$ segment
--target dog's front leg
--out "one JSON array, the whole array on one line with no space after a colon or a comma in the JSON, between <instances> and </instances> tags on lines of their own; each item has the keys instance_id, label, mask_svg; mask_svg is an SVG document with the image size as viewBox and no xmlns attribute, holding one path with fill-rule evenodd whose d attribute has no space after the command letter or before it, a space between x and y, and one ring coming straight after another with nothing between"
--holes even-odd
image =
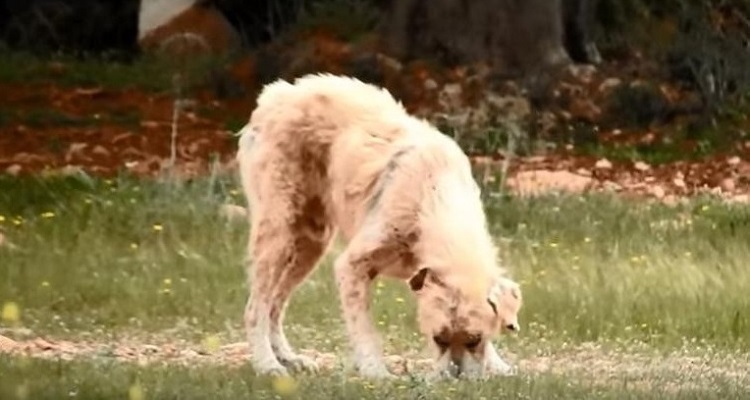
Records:
<instances>
[{"instance_id":1,"label":"dog's front leg","mask_svg":"<svg viewBox=\"0 0 750 400\"><path fill-rule=\"evenodd\" d=\"M334 267L342 307L343 315L353 352L354 363L361 376L372 378L391 378L395 377L387 369L382 357L382 349L379 335L375 328L370 315L370 291L372 278L368 272L372 268L369 257L353 257L349 251L345 251L336 261Z\"/></svg>"},{"instance_id":2,"label":"dog's front leg","mask_svg":"<svg viewBox=\"0 0 750 400\"><path fill-rule=\"evenodd\" d=\"M491 341L486 344L485 351L485 363L484 374L489 377L494 376L506 376L515 375L516 372L514 368L502 359L499 355L493 343Z\"/></svg>"}]
</instances>

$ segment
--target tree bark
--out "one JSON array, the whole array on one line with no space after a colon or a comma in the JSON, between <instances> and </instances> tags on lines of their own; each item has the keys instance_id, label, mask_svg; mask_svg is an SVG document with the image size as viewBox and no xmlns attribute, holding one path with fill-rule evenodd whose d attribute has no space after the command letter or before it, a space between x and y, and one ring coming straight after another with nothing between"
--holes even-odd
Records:
<instances>
[{"instance_id":1,"label":"tree bark","mask_svg":"<svg viewBox=\"0 0 750 400\"><path fill-rule=\"evenodd\" d=\"M402 59L418 58L435 59L446 64L486 63L498 74L515 76L531 74L573 62L565 48L566 42L581 47L583 42L591 46L587 28L589 21L584 16L590 12L593 2L588 0L391 0L385 7L381 29L387 51ZM577 58L586 62L586 55ZM566 35L566 28L570 30L570 34Z\"/></svg>"}]
</instances>

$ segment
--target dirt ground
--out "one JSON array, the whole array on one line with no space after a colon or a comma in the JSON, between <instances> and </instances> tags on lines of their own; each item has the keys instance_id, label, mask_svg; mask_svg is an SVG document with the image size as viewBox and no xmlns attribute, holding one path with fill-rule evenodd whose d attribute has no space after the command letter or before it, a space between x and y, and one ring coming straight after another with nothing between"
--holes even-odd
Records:
<instances>
[{"instance_id":1,"label":"dirt ground","mask_svg":"<svg viewBox=\"0 0 750 400\"><path fill-rule=\"evenodd\" d=\"M647 387L656 383L661 388L671 383L663 379L658 382L649 382L649 376L671 376L684 382L686 377L692 377L696 389L716 379L727 379L750 384L750 376L744 367L749 361L746 356L731 357L714 355L683 354L678 351L662 355L605 349L598 345L585 343L579 346L557 350L553 353L540 352L536 354L521 357L505 352L504 356L516 369L519 374L532 375L546 373L580 375L598 383L617 382L628 377L634 385ZM248 354L248 347L245 342L222 344L217 340L206 339L201 345L190 344L183 341L151 344L141 341L123 341L112 343L35 339L19 342L0 336L0 352L49 359L67 360L101 358L140 365L159 364L186 365L221 365L234 368L246 365ZM385 355L389 368L396 374L424 373L429 371L431 360L424 354ZM346 368L345 361L331 353L323 353L313 350L301 350L302 353L315 359L323 371L334 371ZM682 390L685 384L680 384Z\"/></svg>"},{"instance_id":2,"label":"dirt ground","mask_svg":"<svg viewBox=\"0 0 750 400\"><path fill-rule=\"evenodd\" d=\"M236 140L226 123L228 115L234 115L237 122L246 119L251 111L251 103L239 101L221 101L208 95L202 95L184 102L177 124L173 126L174 99L168 94L155 94L133 89L71 88L47 84L24 84L0 83L0 109L7 110L6 122L0 124L0 171L13 175L58 173L67 174L81 170L96 176L111 176L125 171L138 176L157 176L169 166L173 130L176 125L176 169L182 177L192 177L208 173L213 167L225 171L232 171ZM563 149L540 156L510 158L508 165L507 187L520 194L531 194L552 190L579 192L591 190L608 190L630 195L644 195L673 203L682 196L700 193L712 193L733 201L748 202L750 189L750 145L745 153L716 155L700 161L680 161L652 166L642 162L617 162L591 156L576 154ZM496 183L497 171L503 168L502 156L473 156L474 163L489 185Z\"/></svg>"}]
</instances>

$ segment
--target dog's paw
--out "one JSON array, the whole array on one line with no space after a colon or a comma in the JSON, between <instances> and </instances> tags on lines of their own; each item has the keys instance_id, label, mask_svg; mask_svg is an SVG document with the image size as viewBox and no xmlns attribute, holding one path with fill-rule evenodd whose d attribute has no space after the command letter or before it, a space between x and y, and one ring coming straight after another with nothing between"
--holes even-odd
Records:
<instances>
[{"instance_id":1,"label":"dog's paw","mask_svg":"<svg viewBox=\"0 0 750 400\"><path fill-rule=\"evenodd\" d=\"M500 376L513 376L517 374L517 370L513 367L501 359L497 357L487 364L484 372L485 376L489 377Z\"/></svg>"},{"instance_id":2,"label":"dog's paw","mask_svg":"<svg viewBox=\"0 0 750 400\"><path fill-rule=\"evenodd\" d=\"M284 376L289 376L289 371L280 363L274 359L275 362L268 362L258 363L256 362L252 363L253 370L255 371L256 375L263 376L277 377Z\"/></svg>"},{"instance_id":3,"label":"dog's paw","mask_svg":"<svg viewBox=\"0 0 750 400\"><path fill-rule=\"evenodd\" d=\"M303 355L295 354L287 354L283 356L279 356L279 362L287 368L295 372L318 372L319 367L316 361L309 357Z\"/></svg>"},{"instance_id":4,"label":"dog's paw","mask_svg":"<svg viewBox=\"0 0 750 400\"><path fill-rule=\"evenodd\" d=\"M389 380L396 379L397 376L388 371L388 370L384 363L380 362L375 362L371 360L368 362L360 363L357 365L357 369L360 376L370 379L385 380Z\"/></svg>"}]
</instances>

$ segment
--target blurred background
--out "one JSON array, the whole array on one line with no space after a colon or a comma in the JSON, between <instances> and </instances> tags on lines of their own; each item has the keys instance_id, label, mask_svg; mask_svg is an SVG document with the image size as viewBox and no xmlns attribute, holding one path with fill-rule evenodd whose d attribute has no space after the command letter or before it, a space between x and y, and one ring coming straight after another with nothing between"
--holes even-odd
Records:
<instances>
[{"instance_id":1,"label":"blurred background","mask_svg":"<svg viewBox=\"0 0 750 400\"><path fill-rule=\"evenodd\" d=\"M519 156L505 167L511 170L563 170L565 175L535 176L533 180L576 188L584 182L665 197L708 188L735 196L748 187L747 166L740 157L750 151L746 113L750 71L750 3L743 0L472 0L286 0L264 1L228 0L2 0L0 12L0 169L14 175L27 172L84 170L106 175L126 171L141 175L156 174L174 160L188 177L206 170L212 162L229 163L235 145L232 135L247 120L261 86L278 78L291 79L313 71L346 74L386 87L412 112L430 120L461 143L478 161L490 163ZM645 174L661 184L644 188L630 182ZM684 169L684 162L694 163L696 171Z\"/></svg>"},{"instance_id":2,"label":"blurred background","mask_svg":"<svg viewBox=\"0 0 750 400\"><path fill-rule=\"evenodd\" d=\"M750 399L750 246L750 120L750 0L0 0L0 399L22 399L183 398L229 399L330 398L382 398ZM489 228L500 249L501 259L524 289L521 335L502 335L496 342L504 358L523 372L519 376L473 384L423 385L419 379L374 385L349 378L345 358L348 347L331 270L340 242L291 299L285 330L294 346L319 361L323 374L303 376L283 390L251 372L242 317L247 295L247 209L235 169L236 133L247 121L264 84L320 72L346 74L386 88L410 111L456 139L470 157L483 193ZM372 311L393 371L420 371L424 342L416 333L413 297L401 282L379 280L374 288Z\"/></svg>"}]
</instances>

